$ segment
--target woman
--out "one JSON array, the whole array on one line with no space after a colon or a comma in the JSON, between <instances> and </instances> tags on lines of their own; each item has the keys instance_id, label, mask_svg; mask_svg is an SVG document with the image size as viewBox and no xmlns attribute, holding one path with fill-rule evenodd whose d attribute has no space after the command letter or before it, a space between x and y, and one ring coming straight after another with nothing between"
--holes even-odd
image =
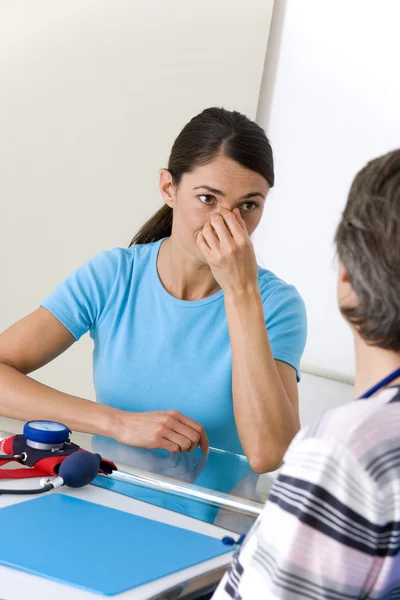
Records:
<instances>
[{"instance_id":1,"label":"woman","mask_svg":"<svg viewBox=\"0 0 400 600\"><path fill-rule=\"evenodd\" d=\"M263 130L241 114L211 107L190 121L175 141L167 168L160 172L160 190L166 205L136 234L129 249L116 249L98 254L66 279L34 312L0 335L0 414L20 419L43 418L62 421L74 430L107 436L132 446L167 449L171 452L191 451L199 445L205 453L210 445L246 455L253 469L259 473L277 468L290 441L299 428L297 385L298 369L306 338L305 308L296 290L268 271L258 267L250 237L260 222L267 194L274 182L272 150ZM61 393L25 376L52 360L89 330L94 342L94 381L98 403Z\"/></svg>"}]
</instances>

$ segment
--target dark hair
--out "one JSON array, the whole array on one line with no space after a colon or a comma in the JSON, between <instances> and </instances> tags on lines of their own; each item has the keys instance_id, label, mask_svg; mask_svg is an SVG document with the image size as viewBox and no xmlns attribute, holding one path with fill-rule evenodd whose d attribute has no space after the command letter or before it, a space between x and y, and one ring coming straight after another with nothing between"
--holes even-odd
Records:
<instances>
[{"instance_id":1,"label":"dark hair","mask_svg":"<svg viewBox=\"0 0 400 600\"><path fill-rule=\"evenodd\" d=\"M341 308L343 315L356 327L363 339L372 345L400 353L400 150L395 150L368 163L356 176L351 187L346 207L336 233L335 240L339 256L348 273L350 282L358 297L358 305L353 308Z\"/></svg>"},{"instance_id":2,"label":"dark hair","mask_svg":"<svg viewBox=\"0 0 400 600\"><path fill-rule=\"evenodd\" d=\"M173 179L174 184L178 186L184 173L190 172L198 166L207 164L220 153L234 160L246 168L262 175L269 183L272 188L274 184L274 175L273 156L271 146L263 129L241 113L213 107L205 110L190 121L182 130L175 141L169 158L168 169ZM151 217L133 238L129 245L151 243L171 235L173 210L165 204L158 212Z\"/></svg>"}]
</instances>

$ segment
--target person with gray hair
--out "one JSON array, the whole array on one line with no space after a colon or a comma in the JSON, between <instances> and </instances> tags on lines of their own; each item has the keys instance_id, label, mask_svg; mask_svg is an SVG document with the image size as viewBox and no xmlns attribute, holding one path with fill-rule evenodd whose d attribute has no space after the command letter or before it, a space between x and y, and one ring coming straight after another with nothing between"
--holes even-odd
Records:
<instances>
[{"instance_id":1,"label":"person with gray hair","mask_svg":"<svg viewBox=\"0 0 400 600\"><path fill-rule=\"evenodd\" d=\"M400 196L400 149L369 162L355 177L335 239L340 263L337 291L339 308L354 333L356 360L355 394L357 401L328 412L297 434L290 446L262 514L235 557L231 567L214 595L214 600L254 600L260 598L349 600L354 598L383 599L400 598Z\"/></svg>"}]
</instances>

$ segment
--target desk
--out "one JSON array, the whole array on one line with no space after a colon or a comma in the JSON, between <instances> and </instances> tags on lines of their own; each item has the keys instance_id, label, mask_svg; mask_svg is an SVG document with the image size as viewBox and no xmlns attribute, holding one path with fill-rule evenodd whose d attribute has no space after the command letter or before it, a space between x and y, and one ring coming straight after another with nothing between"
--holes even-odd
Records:
<instances>
[{"instance_id":1,"label":"desk","mask_svg":"<svg viewBox=\"0 0 400 600\"><path fill-rule=\"evenodd\" d=\"M220 526L240 534L248 531L262 509L274 479L274 473L259 476L252 471L245 456L228 453L212 447L208 456L204 456L199 448L194 452L175 455L159 450L154 451L127 446L110 439L73 432L71 439L84 449L95 452L116 463L119 470L108 477L100 476L95 479L94 484L112 491L213 524ZM0 439L14 433L22 433L23 422L0 418Z\"/></svg>"},{"instance_id":2,"label":"desk","mask_svg":"<svg viewBox=\"0 0 400 600\"><path fill-rule=\"evenodd\" d=\"M273 478L266 475L261 486L257 475L250 472L244 457L227 456L216 449L212 450L208 459L199 453L176 456L127 447L108 439L73 433L72 440L86 449L97 452L117 463L119 471L111 477L97 477L94 484L75 490L65 487L50 493L62 493L208 535L218 538L237 532L247 531L262 508L265 496ZM0 600L9 600L58 598L56 600L98 600L101 596L70 587L13 569L0 566ZM230 562L232 553L230 553L116 596L118 600L137 599L172 600L181 596L179 591L168 595L162 594L167 590L203 573L227 566ZM22 431L22 423L8 419L0 419L0 439ZM230 491L219 485L218 468L226 469L228 464L232 474L241 475L228 481L235 483ZM7 487L38 487L40 479L32 479L13 481L7 480ZM32 496L0 496L0 508L32 498ZM213 482L212 487L207 487L206 482Z\"/></svg>"}]
</instances>

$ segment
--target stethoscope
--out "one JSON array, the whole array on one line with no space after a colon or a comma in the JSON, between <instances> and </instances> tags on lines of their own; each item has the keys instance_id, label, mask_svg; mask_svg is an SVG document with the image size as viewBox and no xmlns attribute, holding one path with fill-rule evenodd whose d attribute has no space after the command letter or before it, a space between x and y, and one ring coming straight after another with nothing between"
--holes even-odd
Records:
<instances>
[{"instance_id":1,"label":"stethoscope","mask_svg":"<svg viewBox=\"0 0 400 600\"><path fill-rule=\"evenodd\" d=\"M370 397L378 391L389 384L400 376L400 367L391 373L365 392L359 399L365 399Z\"/></svg>"}]
</instances>

